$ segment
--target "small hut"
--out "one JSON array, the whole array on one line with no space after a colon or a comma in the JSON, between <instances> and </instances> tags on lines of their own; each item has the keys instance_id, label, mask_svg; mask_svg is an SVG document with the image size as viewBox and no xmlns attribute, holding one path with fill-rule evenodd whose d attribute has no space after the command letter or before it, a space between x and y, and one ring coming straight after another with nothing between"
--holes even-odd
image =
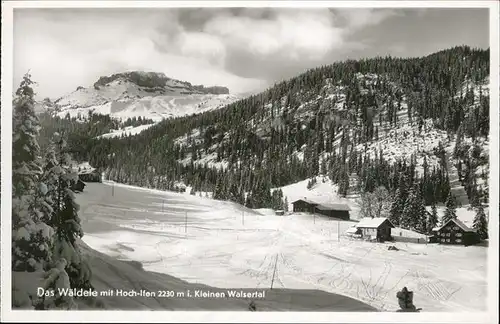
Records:
<instances>
[{"instance_id":1,"label":"small hut","mask_svg":"<svg viewBox=\"0 0 500 324\"><path fill-rule=\"evenodd\" d=\"M391 229L396 227L387 219L388 218L380 217L373 218L368 217L362 219L356 226L360 233L363 238L367 238L376 240L379 242L390 241L393 239L391 235Z\"/></svg>"}]
</instances>

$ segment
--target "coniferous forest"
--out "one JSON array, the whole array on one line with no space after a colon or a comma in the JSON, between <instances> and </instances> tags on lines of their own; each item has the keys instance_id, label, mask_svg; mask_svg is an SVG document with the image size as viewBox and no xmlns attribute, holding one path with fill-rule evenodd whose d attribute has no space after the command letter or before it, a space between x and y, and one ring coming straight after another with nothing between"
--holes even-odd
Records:
<instances>
[{"instance_id":1,"label":"coniferous forest","mask_svg":"<svg viewBox=\"0 0 500 324\"><path fill-rule=\"evenodd\" d=\"M219 109L195 115L166 119L135 136L112 138L95 138L117 125L108 116L94 115L85 124L70 118L55 118L47 114L40 120L49 132L63 130L68 136L68 145L75 159L85 161L102 170L110 180L135 185L173 191L179 182L193 187L193 191L212 192L215 199L236 201L251 208L270 207L280 209L287 205L281 191L272 189L300 181L320 175L327 176L337 185L339 195L344 197L354 192L362 194L374 192L377 188L384 187L392 201L389 211L392 221L404 227L427 231L434 222L425 212L425 206L446 205L452 210L456 204L450 190L450 168L454 167L472 205L478 207L488 202L487 186L477 186L480 177L487 181L487 174L478 172L478 168L488 164L487 148L485 153L484 145L489 133L489 92L483 90L489 84L489 51L460 46L419 58L376 57L372 59L350 60L312 69L292 79L280 82L263 92L238 101ZM448 154L443 140L429 152L423 147L419 149L420 155L396 156L388 145L378 145L383 139L426 138L430 131L441 132L448 143L453 143L453 154ZM403 123L411 128L402 128Z\"/></svg>"}]
</instances>

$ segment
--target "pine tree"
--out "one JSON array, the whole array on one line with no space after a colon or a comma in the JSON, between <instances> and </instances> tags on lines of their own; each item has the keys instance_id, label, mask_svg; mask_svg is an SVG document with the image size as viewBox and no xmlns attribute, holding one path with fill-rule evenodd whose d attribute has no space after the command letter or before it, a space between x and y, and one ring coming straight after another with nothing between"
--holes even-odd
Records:
<instances>
[{"instance_id":1,"label":"pine tree","mask_svg":"<svg viewBox=\"0 0 500 324\"><path fill-rule=\"evenodd\" d=\"M91 273L90 267L82 255L77 243L77 239L83 236L80 219L78 215L79 207L75 200L75 196L70 187L71 181L77 181L78 177L77 173L72 169L70 156L67 152L66 143L65 139L60 135L56 140L56 155L58 164L55 168L58 178L56 194L56 198L54 204L55 211L52 222L55 230L54 245L54 261L58 261L64 258L67 262L66 271L70 277L71 288L84 289L88 289L92 287L90 283Z\"/></svg>"},{"instance_id":2,"label":"pine tree","mask_svg":"<svg viewBox=\"0 0 500 324\"><path fill-rule=\"evenodd\" d=\"M455 198L450 191L447 198L446 203L446 209L443 217L442 218L441 224L443 225L447 223L450 219L455 219L457 218L456 211L456 203Z\"/></svg>"},{"instance_id":3,"label":"pine tree","mask_svg":"<svg viewBox=\"0 0 500 324\"><path fill-rule=\"evenodd\" d=\"M427 229L427 213L424 200L421 194L419 189L417 192L417 199L416 214L415 229L420 233L426 233Z\"/></svg>"},{"instance_id":4,"label":"pine tree","mask_svg":"<svg viewBox=\"0 0 500 324\"><path fill-rule=\"evenodd\" d=\"M479 236L482 240L488 239L488 222L484 209L483 205L482 204L477 207L476 215L473 222L473 227L477 232Z\"/></svg>"},{"instance_id":5,"label":"pine tree","mask_svg":"<svg viewBox=\"0 0 500 324\"><path fill-rule=\"evenodd\" d=\"M425 219L426 212L424 203L419 191L418 186L414 186L410 191L407 199L405 203L401 217L401 227L408 229L415 230L421 232L425 232Z\"/></svg>"},{"instance_id":6,"label":"pine tree","mask_svg":"<svg viewBox=\"0 0 500 324\"><path fill-rule=\"evenodd\" d=\"M288 208L289 204L287 196L285 196L284 199L283 205L283 209L286 213L288 210Z\"/></svg>"},{"instance_id":7,"label":"pine tree","mask_svg":"<svg viewBox=\"0 0 500 324\"><path fill-rule=\"evenodd\" d=\"M400 189L398 188L395 193L392 202L390 209L389 216L390 221L396 226L400 224L401 222L401 216L403 212L405 206L406 198L407 200L407 195L404 189Z\"/></svg>"},{"instance_id":8,"label":"pine tree","mask_svg":"<svg viewBox=\"0 0 500 324\"><path fill-rule=\"evenodd\" d=\"M431 213L428 216L426 228L427 229L427 233L431 233L433 228L437 227L438 221L437 209L436 205L432 205L431 209Z\"/></svg>"},{"instance_id":9,"label":"pine tree","mask_svg":"<svg viewBox=\"0 0 500 324\"><path fill-rule=\"evenodd\" d=\"M16 96L13 101L14 112L13 110L12 186L12 271L40 271L46 269L51 262L52 228L42 221L47 218L43 213L43 197L46 192L45 184L38 182L42 172L39 154L39 146L37 141L39 121L34 112L34 93L32 88L33 82L30 75L26 74L16 92Z\"/></svg>"},{"instance_id":10,"label":"pine tree","mask_svg":"<svg viewBox=\"0 0 500 324\"><path fill-rule=\"evenodd\" d=\"M43 165L43 169L42 180L46 187L46 192L43 206L44 205L46 212L44 221L49 225L53 227L55 218L54 215L58 213L60 209L60 205L56 205L57 199L57 191L59 184L59 163L56 156L55 149L55 140L59 137L59 133L55 133L54 137L48 147L44 158Z\"/></svg>"}]
</instances>

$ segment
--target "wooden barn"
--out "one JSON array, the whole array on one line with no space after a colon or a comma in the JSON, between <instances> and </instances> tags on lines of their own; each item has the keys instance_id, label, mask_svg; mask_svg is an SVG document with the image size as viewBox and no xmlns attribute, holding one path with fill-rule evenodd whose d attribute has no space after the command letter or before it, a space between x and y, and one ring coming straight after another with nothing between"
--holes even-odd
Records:
<instances>
[{"instance_id":1,"label":"wooden barn","mask_svg":"<svg viewBox=\"0 0 500 324\"><path fill-rule=\"evenodd\" d=\"M349 213L350 209L348 205L344 204L321 204L305 198L292 202L293 208L293 212L301 212L316 213L331 217L337 218L345 220L349 220L350 216Z\"/></svg>"},{"instance_id":2,"label":"wooden barn","mask_svg":"<svg viewBox=\"0 0 500 324\"><path fill-rule=\"evenodd\" d=\"M293 208L293 212L305 212L314 213L315 209L315 207L319 204L305 198L292 202Z\"/></svg>"},{"instance_id":3,"label":"wooden barn","mask_svg":"<svg viewBox=\"0 0 500 324\"><path fill-rule=\"evenodd\" d=\"M78 173L79 178L83 181L88 182L102 182L102 176L100 172L99 172L95 169L91 170L87 170L81 171Z\"/></svg>"},{"instance_id":4,"label":"wooden barn","mask_svg":"<svg viewBox=\"0 0 500 324\"><path fill-rule=\"evenodd\" d=\"M373 218L362 218L360 222L356 226L357 230L356 234L359 234L363 238L375 240L379 242L389 241L393 240L391 233L391 229L396 227L387 219L383 217Z\"/></svg>"},{"instance_id":5,"label":"wooden barn","mask_svg":"<svg viewBox=\"0 0 500 324\"><path fill-rule=\"evenodd\" d=\"M463 245L467 246L476 244L480 242L479 236L474 229L470 228L458 219L451 219L443 225L435 230L435 236L438 243L445 244L454 244Z\"/></svg>"},{"instance_id":6,"label":"wooden barn","mask_svg":"<svg viewBox=\"0 0 500 324\"><path fill-rule=\"evenodd\" d=\"M350 208L348 205L344 204L318 204L315 208L315 212L323 215L344 220L348 220L350 219L350 215L349 214Z\"/></svg>"}]
</instances>

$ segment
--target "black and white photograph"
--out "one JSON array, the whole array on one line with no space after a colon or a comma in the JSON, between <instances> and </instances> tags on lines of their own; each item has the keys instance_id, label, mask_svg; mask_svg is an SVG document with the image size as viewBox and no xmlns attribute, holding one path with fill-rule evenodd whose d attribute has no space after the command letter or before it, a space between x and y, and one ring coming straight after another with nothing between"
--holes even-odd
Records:
<instances>
[{"instance_id":1,"label":"black and white photograph","mask_svg":"<svg viewBox=\"0 0 500 324\"><path fill-rule=\"evenodd\" d=\"M312 322L361 321L498 323L498 119L499 85L498 34L499 4L495 1L325 1L319 2L191 1L2 1L2 106L1 321L153 321Z\"/></svg>"}]
</instances>

